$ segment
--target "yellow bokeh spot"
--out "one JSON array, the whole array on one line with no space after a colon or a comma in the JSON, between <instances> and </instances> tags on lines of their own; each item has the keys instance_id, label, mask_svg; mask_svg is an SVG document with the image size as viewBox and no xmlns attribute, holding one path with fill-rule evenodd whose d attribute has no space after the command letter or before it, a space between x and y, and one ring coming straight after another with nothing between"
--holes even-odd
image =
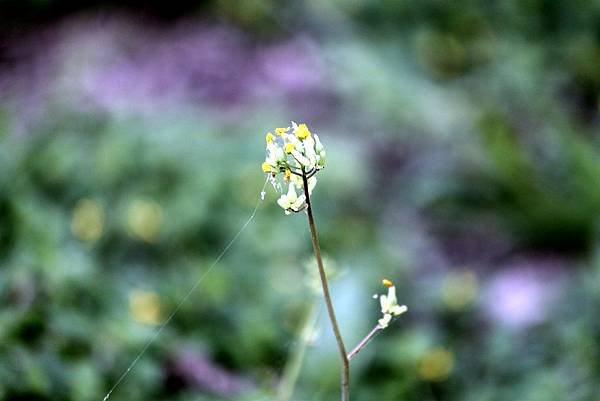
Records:
<instances>
[{"instance_id":1,"label":"yellow bokeh spot","mask_svg":"<svg viewBox=\"0 0 600 401\"><path fill-rule=\"evenodd\" d=\"M306 124L302 123L304 124L299 124L296 130L296 136L300 139L304 139L311 135L311 134Z\"/></svg>"},{"instance_id":2,"label":"yellow bokeh spot","mask_svg":"<svg viewBox=\"0 0 600 401\"><path fill-rule=\"evenodd\" d=\"M161 309L159 296L155 292L135 289L129 294L129 310L132 317L137 321L144 324L153 325L157 325L161 323Z\"/></svg>"},{"instance_id":3,"label":"yellow bokeh spot","mask_svg":"<svg viewBox=\"0 0 600 401\"><path fill-rule=\"evenodd\" d=\"M295 149L295 145L292 143L287 143L284 149L285 153L289 154L290 153Z\"/></svg>"},{"instance_id":4,"label":"yellow bokeh spot","mask_svg":"<svg viewBox=\"0 0 600 401\"><path fill-rule=\"evenodd\" d=\"M81 240L88 242L95 242L101 237L104 230L104 224L105 218L103 209L97 201L90 199L81 199L76 205L72 214L71 225L71 229L74 235Z\"/></svg>"},{"instance_id":5,"label":"yellow bokeh spot","mask_svg":"<svg viewBox=\"0 0 600 401\"><path fill-rule=\"evenodd\" d=\"M470 271L464 271L462 272L455 272L448 275L444 280L442 284L442 300L448 307L454 310L460 310L470 305L475 299L478 293L479 284L476 275Z\"/></svg>"},{"instance_id":6,"label":"yellow bokeh spot","mask_svg":"<svg viewBox=\"0 0 600 401\"><path fill-rule=\"evenodd\" d=\"M272 142L273 142L274 138L275 138L273 134L270 132L269 131L266 135L266 143L268 144Z\"/></svg>"},{"instance_id":7,"label":"yellow bokeh spot","mask_svg":"<svg viewBox=\"0 0 600 401\"><path fill-rule=\"evenodd\" d=\"M453 370L454 364L454 356L450 351L442 347L436 347L425 353L421 359L418 366L418 373L421 378L428 381L442 381L447 379Z\"/></svg>"},{"instance_id":8,"label":"yellow bokeh spot","mask_svg":"<svg viewBox=\"0 0 600 401\"><path fill-rule=\"evenodd\" d=\"M155 242L158 237L163 221L163 212L161 206L154 202L138 200L131 204L128 210L127 217L127 221L128 227L132 235L136 238L150 243Z\"/></svg>"}]
</instances>

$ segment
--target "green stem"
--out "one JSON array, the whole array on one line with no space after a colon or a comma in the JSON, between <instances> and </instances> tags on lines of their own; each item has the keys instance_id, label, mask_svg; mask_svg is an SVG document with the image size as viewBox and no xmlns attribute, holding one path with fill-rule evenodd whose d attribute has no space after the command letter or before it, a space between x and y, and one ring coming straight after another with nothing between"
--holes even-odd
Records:
<instances>
[{"instance_id":1,"label":"green stem","mask_svg":"<svg viewBox=\"0 0 600 401\"><path fill-rule=\"evenodd\" d=\"M315 299L310 306L303 320L297 338L297 345L293 348L288 362L285 367L283 375L278 388L276 399L278 401L289 401L293 394L294 388L301 370L303 360L308 344L311 340L312 334L315 325L317 312L317 304Z\"/></svg>"},{"instance_id":2,"label":"green stem","mask_svg":"<svg viewBox=\"0 0 600 401\"><path fill-rule=\"evenodd\" d=\"M328 282L323 264L320 247L317 234L316 226L313 215L311 202L308 187L308 181L306 173L303 168L303 183L306 200L307 208L306 208L312 243L317 263L321 283L329 318L335 337L342 362L341 385L341 401L349 401L349 361L346 350L337 321L328 286Z\"/></svg>"}]
</instances>

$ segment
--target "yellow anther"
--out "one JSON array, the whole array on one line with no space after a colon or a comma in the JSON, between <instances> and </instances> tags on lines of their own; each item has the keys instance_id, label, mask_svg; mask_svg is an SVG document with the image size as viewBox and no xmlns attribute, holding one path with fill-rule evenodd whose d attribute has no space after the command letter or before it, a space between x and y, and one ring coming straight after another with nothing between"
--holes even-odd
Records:
<instances>
[{"instance_id":1,"label":"yellow anther","mask_svg":"<svg viewBox=\"0 0 600 401\"><path fill-rule=\"evenodd\" d=\"M285 146L284 150L286 154L290 154L295 148L295 145L292 143L287 143Z\"/></svg>"},{"instance_id":2,"label":"yellow anther","mask_svg":"<svg viewBox=\"0 0 600 401\"><path fill-rule=\"evenodd\" d=\"M394 286L393 282L387 279L383 279L382 281L383 285L384 285L389 288Z\"/></svg>"},{"instance_id":3,"label":"yellow anther","mask_svg":"<svg viewBox=\"0 0 600 401\"><path fill-rule=\"evenodd\" d=\"M261 166L263 171L264 172L266 173L274 171L274 169L272 165L267 162L263 162Z\"/></svg>"},{"instance_id":4,"label":"yellow anther","mask_svg":"<svg viewBox=\"0 0 600 401\"><path fill-rule=\"evenodd\" d=\"M290 128L275 128L275 130L276 134L282 137L286 134L289 129Z\"/></svg>"},{"instance_id":5,"label":"yellow anther","mask_svg":"<svg viewBox=\"0 0 600 401\"><path fill-rule=\"evenodd\" d=\"M296 136L300 139L305 139L309 136L311 135L311 134L306 124L302 123L303 124L299 124L296 130Z\"/></svg>"},{"instance_id":6,"label":"yellow anther","mask_svg":"<svg viewBox=\"0 0 600 401\"><path fill-rule=\"evenodd\" d=\"M287 181L289 181L291 176L291 171L290 169L286 169L284 175L284 179Z\"/></svg>"},{"instance_id":7,"label":"yellow anther","mask_svg":"<svg viewBox=\"0 0 600 401\"><path fill-rule=\"evenodd\" d=\"M274 135L270 132L269 131L266 135L266 139L265 137L267 144L268 144L272 142L273 142L274 138L275 138Z\"/></svg>"}]
</instances>

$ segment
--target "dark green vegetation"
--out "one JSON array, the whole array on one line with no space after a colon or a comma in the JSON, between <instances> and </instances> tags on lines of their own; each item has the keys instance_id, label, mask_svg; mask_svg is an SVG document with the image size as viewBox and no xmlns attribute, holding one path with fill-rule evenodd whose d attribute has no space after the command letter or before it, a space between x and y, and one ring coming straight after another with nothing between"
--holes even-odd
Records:
<instances>
[{"instance_id":1,"label":"dark green vegetation","mask_svg":"<svg viewBox=\"0 0 600 401\"><path fill-rule=\"evenodd\" d=\"M0 14L12 16L0 52L0 400L101 400L142 347L247 218L260 195L265 130L290 120L305 121L321 138L330 157L313 197L321 245L339 275L331 284L341 329L350 348L368 332L381 314L371 294L384 292L379 280L386 276L397 284L399 301L410 309L352 361L352 400L568 401L597 399L600 370L600 4L596 1L392 1L274 2L224 0L194 4L173 2L139 9L84 2L75 10L60 1L0 3ZM252 223L113 394L110 400L270 400L297 340L299 329L315 298L306 284L306 266L315 274L305 216L284 216L271 189ZM321 309L316 340L308 349L293 400L335 400L339 384L336 349Z\"/></svg>"}]
</instances>

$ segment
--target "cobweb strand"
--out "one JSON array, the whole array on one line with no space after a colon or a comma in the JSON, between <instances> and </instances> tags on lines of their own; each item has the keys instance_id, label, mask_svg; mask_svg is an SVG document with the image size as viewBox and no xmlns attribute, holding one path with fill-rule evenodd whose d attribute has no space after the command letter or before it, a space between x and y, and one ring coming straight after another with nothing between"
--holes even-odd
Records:
<instances>
[{"instance_id":1,"label":"cobweb strand","mask_svg":"<svg viewBox=\"0 0 600 401\"><path fill-rule=\"evenodd\" d=\"M213 262L200 276L193 285L177 304L171 313L155 332L151 338L147 342L103 398L102 401L107 401L114 391L128 375L148 349L155 341L184 304L212 270L213 270L254 218L260 206L264 199L266 186L270 179L267 178L261 190L259 199L256 204L252 212L248 218Z\"/></svg>"}]
</instances>

